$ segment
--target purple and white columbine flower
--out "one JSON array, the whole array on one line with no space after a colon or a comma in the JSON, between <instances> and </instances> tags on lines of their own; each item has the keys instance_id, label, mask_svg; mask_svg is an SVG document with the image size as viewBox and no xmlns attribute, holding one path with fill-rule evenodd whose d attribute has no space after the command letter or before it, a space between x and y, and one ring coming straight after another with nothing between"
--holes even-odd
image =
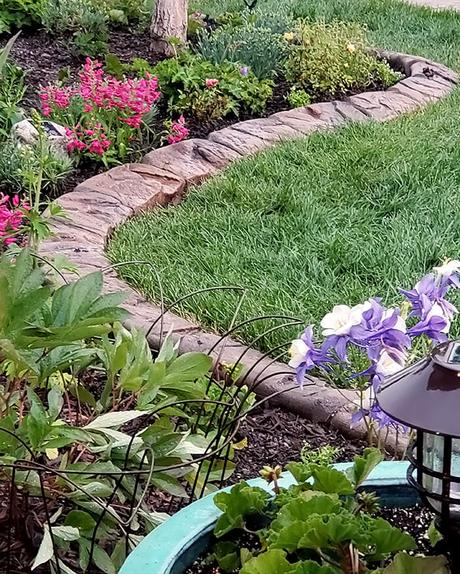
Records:
<instances>
[{"instance_id":1,"label":"purple and white columbine flower","mask_svg":"<svg viewBox=\"0 0 460 574\"><path fill-rule=\"evenodd\" d=\"M323 366L331 361L323 349L316 347L313 338L313 330L312 326L308 326L300 338L293 341L289 350L290 360L288 365L296 370L296 377L299 384L302 388L306 372L314 368Z\"/></svg>"},{"instance_id":2,"label":"purple and white columbine flower","mask_svg":"<svg viewBox=\"0 0 460 574\"><path fill-rule=\"evenodd\" d=\"M249 72L249 68L247 66L243 66L240 68L240 72L242 76L248 76Z\"/></svg>"}]
</instances>

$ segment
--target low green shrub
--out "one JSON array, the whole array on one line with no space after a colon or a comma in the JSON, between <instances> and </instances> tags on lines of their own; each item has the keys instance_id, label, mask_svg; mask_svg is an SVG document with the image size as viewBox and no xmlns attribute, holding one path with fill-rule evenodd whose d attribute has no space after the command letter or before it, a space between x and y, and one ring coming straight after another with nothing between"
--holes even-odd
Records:
<instances>
[{"instance_id":1,"label":"low green shrub","mask_svg":"<svg viewBox=\"0 0 460 574\"><path fill-rule=\"evenodd\" d=\"M379 60L368 52L365 30L359 24L336 22L329 24L301 21L294 33L285 34L285 38L291 43L285 67L286 79L298 88L305 90L309 93L330 96L336 96L356 88L363 89L373 84L386 87L396 82L399 78L399 74L393 71L386 62Z\"/></svg>"},{"instance_id":2,"label":"low green shrub","mask_svg":"<svg viewBox=\"0 0 460 574\"><path fill-rule=\"evenodd\" d=\"M42 0L2 0L0 4L0 34L3 33L21 29L25 27L31 27L40 23L40 15Z\"/></svg>"},{"instance_id":3,"label":"low green shrub","mask_svg":"<svg viewBox=\"0 0 460 574\"><path fill-rule=\"evenodd\" d=\"M287 97L288 102L291 108L295 108L307 106L311 103L311 96L303 89L293 86L290 91Z\"/></svg>"},{"instance_id":4,"label":"low green shrub","mask_svg":"<svg viewBox=\"0 0 460 574\"><path fill-rule=\"evenodd\" d=\"M286 43L281 35L265 27L260 27L253 23L247 22L242 26L223 26L211 33L205 31L199 34L199 38L195 50L204 58L216 64L222 64L225 60L248 66L253 73L260 79L273 77L277 71L281 68L286 56Z\"/></svg>"},{"instance_id":5,"label":"low green shrub","mask_svg":"<svg viewBox=\"0 0 460 574\"><path fill-rule=\"evenodd\" d=\"M47 31L57 36L72 34L76 54L94 57L107 52L108 32L108 22L109 18L102 5L98 6L86 0L43 0L41 12L42 23Z\"/></svg>"},{"instance_id":6,"label":"low green shrub","mask_svg":"<svg viewBox=\"0 0 460 574\"><path fill-rule=\"evenodd\" d=\"M271 97L273 85L271 79L259 80L252 71L241 69L239 65L227 61L220 64L215 64L199 56L188 53L184 53L177 58L165 60L153 67L151 71L158 79L160 89L167 101L169 112L174 113L187 113L191 114L201 121L215 120L233 113L237 116L240 112L247 111L253 113L259 113L265 108L267 100Z\"/></svg>"},{"instance_id":7,"label":"low green shrub","mask_svg":"<svg viewBox=\"0 0 460 574\"><path fill-rule=\"evenodd\" d=\"M9 40L3 49L0 49L0 137L7 137L11 129L12 124L17 120L20 114L19 105L23 98L25 92L24 75L23 71L17 66L11 63L10 59L10 53L17 38L17 34Z\"/></svg>"}]
</instances>

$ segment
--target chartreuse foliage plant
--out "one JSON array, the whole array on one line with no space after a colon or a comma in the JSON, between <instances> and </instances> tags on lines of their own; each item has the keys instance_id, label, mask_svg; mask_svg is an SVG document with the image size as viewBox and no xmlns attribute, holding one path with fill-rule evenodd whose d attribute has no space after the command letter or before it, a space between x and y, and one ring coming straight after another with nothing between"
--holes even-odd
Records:
<instances>
[{"instance_id":1,"label":"chartreuse foliage plant","mask_svg":"<svg viewBox=\"0 0 460 574\"><path fill-rule=\"evenodd\" d=\"M349 472L343 473L326 465L301 462L290 463L287 467L297 482L286 489L277 485L276 472L269 474L266 468L262 474L269 480L275 480L275 497L264 489L242 482L233 487L231 491L217 494L213 500L222 513L215 526L214 534L218 541L213 553L223 572L246 574L350 574L365 572L377 574L447 574L446 558L413 556L406 553L417 551L416 543L410 535L392 526L384 519L372 516L357 491L372 470L383 459L377 449L366 449L362 456L358 456ZM233 541L242 532L254 532L260 541L257 549L241 547Z\"/></svg>"},{"instance_id":2,"label":"chartreuse foliage plant","mask_svg":"<svg viewBox=\"0 0 460 574\"><path fill-rule=\"evenodd\" d=\"M213 416L222 421L220 386L210 380L211 359L207 355L192 352L178 356L176 348L168 337L154 360L144 334L136 330L128 331L121 324L128 314L120 305L125 297L119 293L103 294L103 275L97 272L57 287L29 250L22 250L14 259L8 251L0 259L0 480L14 498L16 510L10 524L18 541L24 530L20 526L31 500L35 500L35 513L41 525L42 539L37 554L31 557L34 567L49 563L55 568L58 562L65 573L95 571L111 574L118 570L127 554L164 516L154 511L146 496L154 489L176 497L189 497L192 484L204 492L234 468L230 461L224 465L217 457L202 467L193 462L210 448L217 449L221 439L207 429ZM125 537L128 524L132 534ZM23 545L33 548L26 538Z\"/></svg>"}]
</instances>

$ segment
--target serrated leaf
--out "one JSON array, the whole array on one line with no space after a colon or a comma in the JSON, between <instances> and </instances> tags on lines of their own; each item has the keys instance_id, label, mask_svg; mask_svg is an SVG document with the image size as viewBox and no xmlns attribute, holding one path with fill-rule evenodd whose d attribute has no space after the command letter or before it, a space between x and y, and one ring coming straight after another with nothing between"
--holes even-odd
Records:
<instances>
[{"instance_id":1,"label":"serrated leaf","mask_svg":"<svg viewBox=\"0 0 460 574\"><path fill-rule=\"evenodd\" d=\"M261 554L245 563L240 572L240 574L287 574L291 572L293 568L293 564L289 563L286 557L286 553L281 550L274 549Z\"/></svg>"},{"instance_id":2,"label":"serrated leaf","mask_svg":"<svg viewBox=\"0 0 460 574\"><path fill-rule=\"evenodd\" d=\"M214 530L215 537L220 537L234 529L241 528L244 524L244 520L247 515L260 513L266 507L270 499L270 494L261 488L249 486L247 482L241 482L233 487L229 493L225 492L218 493L214 498L214 504L224 513L219 517Z\"/></svg>"},{"instance_id":3,"label":"serrated leaf","mask_svg":"<svg viewBox=\"0 0 460 574\"><path fill-rule=\"evenodd\" d=\"M397 528L393 527L386 521L382 519L377 519L374 524L375 525L371 532L371 538L374 548L374 552L370 559L373 560L380 560L391 554L404 550L415 550L417 545L413 537Z\"/></svg>"},{"instance_id":4,"label":"serrated leaf","mask_svg":"<svg viewBox=\"0 0 460 574\"><path fill-rule=\"evenodd\" d=\"M354 494L355 490L353 486L343 472L340 471L333 468L328 468L317 465L312 465L312 475L314 480L313 489L327 494L350 495Z\"/></svg>"},{"instance_id":5,"label":"serrated leaf","mask_svg":"<svg viewBox=\"0 0 460 574\"><path fill-rule=\"evenodd\" d=\"M399 553L392 563L383 570L382 574L449 574L447 558L443 556L432 556L428 557L420 556L411 556L405 553Z\"/></svg>"},{"instance_id":6,"label":"serrated leaf","mask_svg":"<svg viewBox=\"0 0 460 574\"><path fill-rule=\"evenodd\" d=\"M362 456L357 456L355 457L353 466L348 474L348 475L355 487L355 488L359 486L364 482L375 467L383 460L383 456L379 449L373 448L366 448L364 451Z\"/></svg>"}]
</instances>

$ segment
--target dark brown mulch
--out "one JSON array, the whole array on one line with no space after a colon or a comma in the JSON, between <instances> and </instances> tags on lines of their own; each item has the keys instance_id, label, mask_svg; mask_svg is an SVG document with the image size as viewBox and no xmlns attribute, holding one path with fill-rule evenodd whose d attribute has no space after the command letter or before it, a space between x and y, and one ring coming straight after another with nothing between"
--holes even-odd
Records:
<instances>
[{"instance_id":1,"label":"dark brown mulch","mask_svg":"<svg viewBox=\"0 0 460 574\"><path fill-rule=\"evenodd\" d=\"M323 425L314 423L297 415L278 408L271 409L267 408L250 415L240 426L239 439L246 437L248 441L248 447L243 450L236 452L236 470L232 477L232 482L256 477L263 466L268 465L272 466L279 465L283 466L292 461L299 459L300 453L305 443L308 442L311 450L316 450L322 446L329 445L338 447L340 451L337 461L351 461L355 455L360 454L366 445L363 441L352 441L333 429Z\"/></svg>"}]
</instances>

